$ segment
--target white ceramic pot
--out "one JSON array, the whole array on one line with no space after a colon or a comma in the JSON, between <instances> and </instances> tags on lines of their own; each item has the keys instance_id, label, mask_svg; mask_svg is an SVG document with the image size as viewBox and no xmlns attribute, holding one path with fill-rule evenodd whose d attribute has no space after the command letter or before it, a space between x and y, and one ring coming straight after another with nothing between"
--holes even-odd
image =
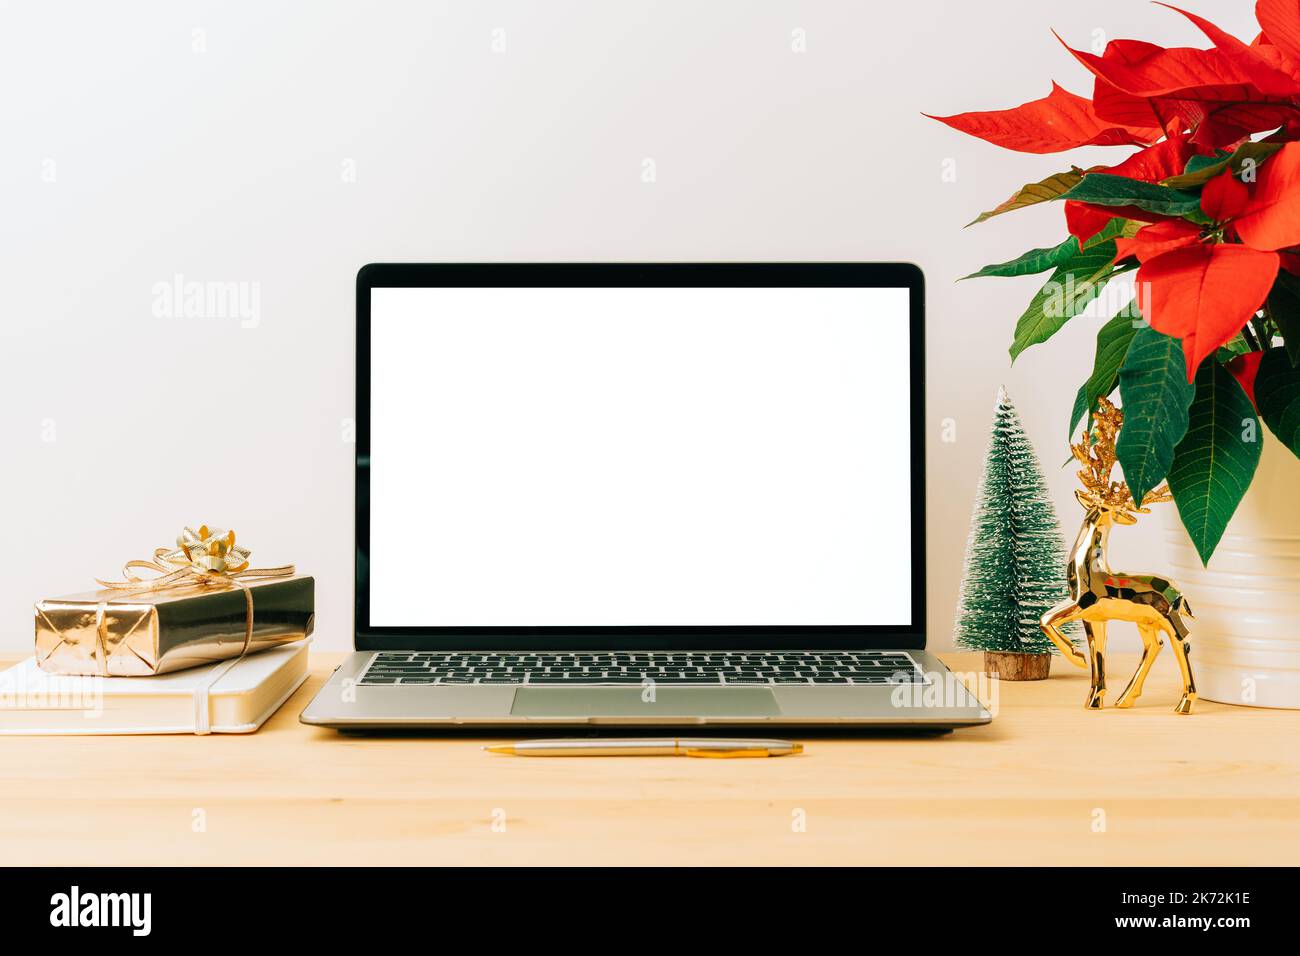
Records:
<instances>
[{"instance_id":1,"label":"white ceramic pot","mask_svg":"<svg viewBox=\"0 0 1300 956\"><path fill-rule=\"evenodd\" d=\"M1171 507L1164 525L1171 575L1186 597L1195 617L1190 638L1194 675L1200 697L1217 702L1261 707L1300 708L1300 500L1300 461L1263 427L1264 447L1255 476L1206 569Z\"/></svg>"}]
</instances>

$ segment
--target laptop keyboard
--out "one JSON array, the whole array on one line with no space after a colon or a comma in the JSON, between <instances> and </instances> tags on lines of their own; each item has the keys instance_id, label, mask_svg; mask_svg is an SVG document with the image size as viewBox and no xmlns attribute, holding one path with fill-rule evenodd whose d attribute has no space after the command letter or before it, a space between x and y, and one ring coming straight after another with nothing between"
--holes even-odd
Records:
<instances>
[{"instance_id":1,"label":"laptop keyboard","mask_svg":"<svg viewBox=\"0 0 1300 956\"><path fill-rule=\"evenodd\" d=\"M588 684L639 685L643 682L710 685L835 684L877 685L924 682L924 675L905 651L854 651L768 652L409 652L384 651L376 653L359 681L363 685L459 684L568 685Z\"/></svg>"}]
</instances>

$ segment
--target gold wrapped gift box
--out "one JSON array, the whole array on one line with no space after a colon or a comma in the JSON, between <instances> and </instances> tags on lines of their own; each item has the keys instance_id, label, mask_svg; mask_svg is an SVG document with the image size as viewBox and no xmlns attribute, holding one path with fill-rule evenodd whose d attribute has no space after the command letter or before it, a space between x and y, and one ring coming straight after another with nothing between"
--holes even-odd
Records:
<instances>
[{"instance_id":1,"label":"gold wrapped gift box","mask_svg":"<svg viewBox=\"0 0 1300 956\"><path fill-rule=\"evenodd\" d=\"M65 675L148 676L211 663L302 639L312 632L314 624L314 578L298 575L287 577L252 578L237 584L221 579L150 590L109 589L39 601L35 606L36 661L44 671ZM245 649L251 598L252 635Z\"/></svg>"}]
</instances>

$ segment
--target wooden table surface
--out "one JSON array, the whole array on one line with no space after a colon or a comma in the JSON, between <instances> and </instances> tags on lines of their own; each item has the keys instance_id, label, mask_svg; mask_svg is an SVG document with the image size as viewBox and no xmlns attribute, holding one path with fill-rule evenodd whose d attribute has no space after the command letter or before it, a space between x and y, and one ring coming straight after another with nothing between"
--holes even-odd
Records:
<instances>
[{"instance_id":1,"label":"wooden table surface","mask_svg":"<svg viewBox=\"0 0 1300 956\"><path fill-rule=\"evenodd\" d=\"M1171 713L1177 697L1172 659L1160 659L1135 710L1084 711L1085 675L1056 659L1049 681L1000 685L994 723L936 738L804 739L805 755L765 760L710 760L683 758L517 758L484 753L479 738L356 738L302 725L296 719L340 655L314 654L312 677L256 735L0 739L0 845L11 864L729 864L1295 864L1300 855L1300 712L1242 708L1203 702L1191 718ZM943 655L958 670L976 670L977 655ZM1117 660L1112 673L1129 673L1133 660Z\"/></svg>"}]
</instances>

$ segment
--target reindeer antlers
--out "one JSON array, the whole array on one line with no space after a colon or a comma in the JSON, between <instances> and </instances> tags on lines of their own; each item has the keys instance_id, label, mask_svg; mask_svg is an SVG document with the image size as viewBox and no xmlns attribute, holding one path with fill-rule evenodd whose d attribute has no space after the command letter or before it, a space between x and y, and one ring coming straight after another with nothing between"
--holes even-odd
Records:
<instances>
[{"instance_id":1,"label":"reindeer antlers","mask_svg":"<svg viewBox=\"0 0 1300 956\"><path fill-rule=\"evenodd\" d=\"M1141 506L1136 505L1126 483L1113 481L1110 476L1116 462L1116 440L1123 421L1123 412L1108 399L1104 397L1099 399L1097 407L1092 416L1093 426L1080 443L1070 445L1074 458L1085 467L1077 473L1084 488L1082 498L1095 505L1128 512L1148 513L1147 505L1171 500L1172 496L1166 483L1145 494Z\"/></svg>"}]
</instances>

